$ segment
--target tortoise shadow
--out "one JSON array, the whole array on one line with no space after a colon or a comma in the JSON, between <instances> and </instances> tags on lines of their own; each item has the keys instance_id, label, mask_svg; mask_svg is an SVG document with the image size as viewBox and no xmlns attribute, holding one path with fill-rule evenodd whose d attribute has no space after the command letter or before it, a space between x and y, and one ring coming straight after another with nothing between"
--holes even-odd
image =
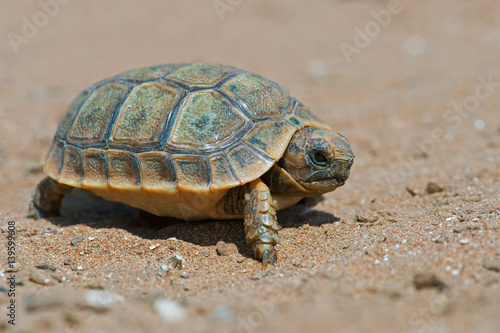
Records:
<instances>
[{"instance_id":1,"label":"tortoise shadow","mask_svg":"<svg viewBox=\"0 0 500 333\"><path fill-rule=\"evenodd\" d=\"M167 239L173 237L183 241L202 246L210 246L215 245L220 241L235 244L240 254L246 257L253 258L253 252L250 246L246 244L244 233L244 226L242 220L220 220L186 221L168 217L159 217L139 210L130 206L106 200L76 188L64 198L61 209L61 216L46 218L58 227L66 227L79 224L83 224L95 229L116 228L125 230L136 236L150 240ZM297 228L305 224L312 226L317 226L336 222L340 220L332 214L312 209L323 198L306 198L290 208L278 212L278 220L281 228Z\"/></svg>"}]
</instances>

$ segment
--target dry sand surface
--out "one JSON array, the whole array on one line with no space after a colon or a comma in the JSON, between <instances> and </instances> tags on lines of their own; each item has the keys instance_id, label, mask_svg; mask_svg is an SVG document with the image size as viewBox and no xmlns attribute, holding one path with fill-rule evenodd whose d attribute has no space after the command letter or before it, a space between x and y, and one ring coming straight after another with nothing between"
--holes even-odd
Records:
<instances>
[{"instance_id":1,"label":"dry sand surface","mask_svg":"<svg viewBox=\"0 0 500 333\"><path fill-rule=\"evenodd\" d=\"M2 1L0 19L0 222L1 233L0 332L342 332L500 332L500 2L491 0L389 1L362 0L264 1L235 0L179 1L98 1L43 0L39 1ZM37 220L25 218L31 189L44 177L41 166L58 124L72 98L94 82L129 69L157 63L208 61L237 66L279 82L351 141L356 158L348 183L312 207L309 200L279 214L281 241L277 266L263 272L244 240L242 221L209 221L201 223L142 219L137 210L74 191L64 202L61 217ZM16 272L7 271L8 221L16 221ZM161 270L173 253L185 258L183 269ZM7 322L7 305L15 301L15 327ZM8 297L11 275L16 277L15 297Z\"/></svg>"}]
</instances>

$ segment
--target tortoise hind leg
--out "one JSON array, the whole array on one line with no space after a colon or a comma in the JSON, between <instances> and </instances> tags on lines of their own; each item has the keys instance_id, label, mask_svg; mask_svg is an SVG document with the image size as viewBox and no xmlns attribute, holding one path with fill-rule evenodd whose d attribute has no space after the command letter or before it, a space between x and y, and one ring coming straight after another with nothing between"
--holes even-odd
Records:
<instances>
[{"instance_id":1,"label":"tortoise hind leg","mask_svg":"<svg viewBox=\"0 0 500 333\"><path fill-rule=\"evenodd\" d=\"M47 177L41 181L33 191L29 206L29 210L28 217L36 219L51 216L59 216L59 211L63 197L71 191L73 187L59 183L51 178Z\"/></svg>"},{"instance_id":2,"label":"tortoise hind leg","mask_svg":"<svg viewBox=\"0 0 500 333\"><path fill-rule=\"evenodd\" d=\"M255 257L262 260L263 269L269 264L274 265L277 259L276 252L274 246L279 243L278 232L279 227L277 223L276 212L275 207L277 202L272 198L268 186L262 180L258 179L249 184L248 190L245 195L244 204L244 223L247 243L252 245Z\"/></svg>"}]
</instances>

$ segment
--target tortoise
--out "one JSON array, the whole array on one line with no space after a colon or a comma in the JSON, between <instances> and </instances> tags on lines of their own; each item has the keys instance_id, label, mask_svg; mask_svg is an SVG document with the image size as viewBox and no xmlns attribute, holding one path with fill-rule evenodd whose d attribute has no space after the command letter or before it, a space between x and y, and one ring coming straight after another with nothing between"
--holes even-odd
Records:
<instances>
[{"instance_id":1,"label":"tortoise","mask_svg":"<svg viewBox=\"0 0 500 333\"><path fill-rule=\"evenodd\" d=\"M252 245L255 257L262 260L263 266L275 263L277 258L274 246L279 243L276 210L289 207L304 197L319 196L344 184L349 175L354 156L346 138L339 134L296 99L282 86L258 75L230 66L208 63L158 65L132 70L96 83L75 98L58 127L44 166L47 175L33 191L28 216L36 218L58 215L62 199L74 188L81 188L109 200L124 203L155 215L190 220L221 219L243 219L247 243Z\"/></svg>"}]
</instances>

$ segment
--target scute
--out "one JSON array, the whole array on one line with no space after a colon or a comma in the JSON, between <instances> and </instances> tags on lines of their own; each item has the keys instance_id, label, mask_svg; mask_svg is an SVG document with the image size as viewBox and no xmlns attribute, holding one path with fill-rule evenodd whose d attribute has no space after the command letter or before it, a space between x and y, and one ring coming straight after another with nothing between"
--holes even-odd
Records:
<instances>
[{"instance_id":1,"label":"scute","mask_svg":"<svg viewBox=\"0 0 500 333\"><path fill-rule=\"evenodd\" d=\"M81 151L77 148L67 145L65 148L64 159L62 169L58 178L58 181L62 182L62 183L77 187L81 187L82 175L82 160Z\"/></svg>"},{"instance_id":2,"label":"scute","mask_svg":"<svg viewBox=\"0 0 500 333\"><path fill-rule=\"evenodd\" d=\"M211 186L212 189L220 189L231 188L236 186L240 184L240 182L234 174L231 167L230 163L224 153L216 153L209 157L209 162L211 170L211 179L212 177Z\"/></svg>"},{"instance_id":3,"label":"scute","mask_svg":"<svg viewBox=\"0 0 500 333\"><path fill-rule=\"evenodd\" d=\"M210 88L215 86L234 73L240 71L236 68L231 66L225 66L217 64L207 63L195 63L190 65L180 68L166 76L167 79L192 89L197 88Z\"/></svg>"},{"instance_id":4,"label":"scute","mask_svg":"<svg viewBox=\"0 0 500 333\"><path fill-rule=\"evenodd\" d=\"M163 132L170 113L180 99L183 93L181 90L164 82L152 82L136 86L131 93L123 105L115 121L110 139L110 146L114 143L123 144L134 146L145 144L152 144L159 143L161 134Z\"/></svg>"},{"instance_id":5,"label":"scute","mask_svg":"<svg viewBox=\"0 0 500 333\"><path fill-rule=\"evenodd\" d=\"M65 137L68 130L72 124L73 119L80 109L83 103L84 103L91 93L90 89L85 90L76 97L69 106L67 111L59 125L56 132L56 137L61 138Z\"/></svg>"},{"instance_id":6,"label":"scute","mask_svg":"<svg viewBox=\"0 0 500 333\"><path fill-rule=\"evenodd\" d=\"M182 189L190 189L194 191L208 189L209 181L209 167L206 159L204 156L190 155L174 155L173 160L176 176L177 186Z\"/></svg>"},{"instance_id":7,"label":"scute","mask_svg":"<svg viewBox=\"0 0 500 333\"><path fill-rule=\"evenodd\" d=\"M249 120L217 91L203 91L190 93L185 99L176 118L176 122L173 126L172 132L168 142L172 147L182 147L194 150L205 150L209 148L222 146L236 136L242 131Z\"/></svg>"},{"instance_id":8,"label":"scute","mask_svg":"<svg viewBox=\"0 0 500 333\"><path fill-rule=\"evenodd\" d=\"M64 141L60 140L56 138L53 143L51 148L48 154L44 167L44 169L49 176L54 179L58 179L60 172L64 162L64 157L65 145Z\"/></svg>"},{"instance_id":9,"label":"scute","mask_svg":"<svg viewBox=\"0 0 500 333\"><path fill-rule=\"evenodd\" d=\"M251 73L244 73L233 77L227 81L221 86L221 90L229 96L241 99L248 108L251 115L258 119L267 118L273 116L280 116L287 113L290 113L293 106L293 99L286 89L276 83Z\"/></svg>"},{"instance_id":10,"label":"scute","mask_svg":"<svg viewBox=\"0 0 500 333\"><path fill-rule=\"evenodd\" d=\"M169 73L184 65L185 64L176 64L174 65L159 65L142 68L137 69L129 71L120 76L120 80L128 80L132 81L141 82L156 80L165 76Z\"/></svg>"},{"instance_id":11,"label":"scute","mask_svg":"<svg viewBox=\"0 0 500 333\"><path fill-rule=\"evenodd\" d=\"M155 151L151 152L143 153L137 155L139 163L143 188L150 191L169 192L175 192L175 174L172 163L172 157L166 152Z\"/></svg>"},{"instance_id":12,"label":"scute","mask_svg":"<svg viewBox=\"0 0 500 333\"><path fill-rule=\"evenodd\" d=\"M108 178L107 169L107 160L103 150L94 148L89 148L82 151L83 161L83 173L82 188L92 188L101 187L99 188L107 187Z\"/></svg>"},{"instance_id":13,"label":"scute","mask_svg":"<svg viewBox=\"0 0 500 333\"><path fill-rule=\"evenodd\" d=\"M227 154L232 167L240 181L241 185L258 178L274 164L274 161L259 153L249 146L243 143L239 143L228 150Z\"/></svg>"},{"instance_id":14,"label":"scute","mask_svg":"<svg viewBox=\"0 0 500 333\"><path fill-rule=\"evenodd\" d=\"M276 161L280 159L289 142L289 138L296 132L296 128L287 122L282 120L278 120L274 121L264 121L254 126L245 136L242 140Z\"/></svg>"},{"instance_id":15,"label":"scute","mask_svg":"<svg viewBox=\"0 0 500 333\"><path fill-rule=\"evenodd\" d=\"M78 144L99 143L104 143L106 132L111 121L113 114L123 101L129 91L130 86L126 84L116 82L112 82L101 87L92 94L82 106L68 134L67 138L68 142L74 142Z\"/></svg>"},{"instance_id":16,"label":"scute","mask_svg":"<svg viewBox=\"0 0 500 333\"><path fill-rule=\"evenodd\" d=\"M125 188L129 187L140 186L140 177L138 168L138 164L134 155L127 152L122 151L118 150L107 150L108 167L109 177L109 186L116 188Z\"/></svg>"}]
</instances>

